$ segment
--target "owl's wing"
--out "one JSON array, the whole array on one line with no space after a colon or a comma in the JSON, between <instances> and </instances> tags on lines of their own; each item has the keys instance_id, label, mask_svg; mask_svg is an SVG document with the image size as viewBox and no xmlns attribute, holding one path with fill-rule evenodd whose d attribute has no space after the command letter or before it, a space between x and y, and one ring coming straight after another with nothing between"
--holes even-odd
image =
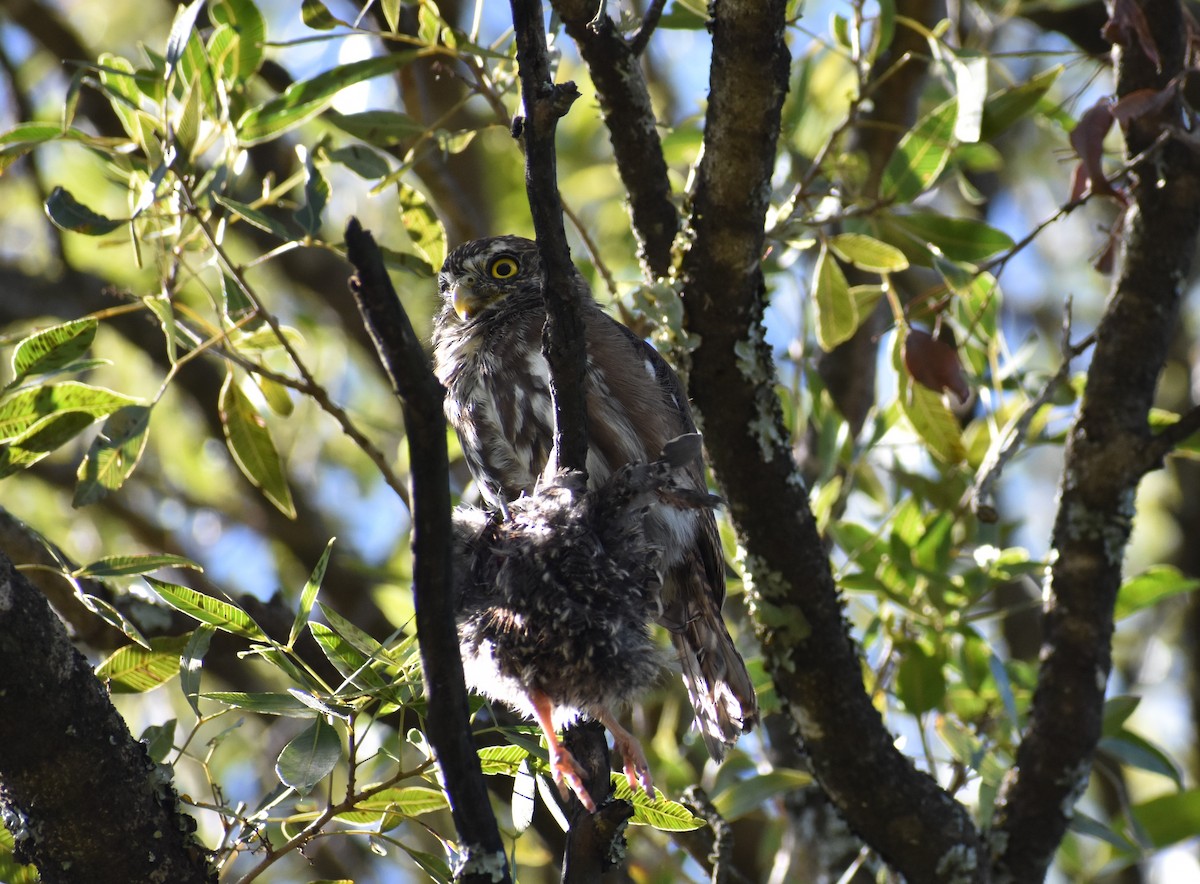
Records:
<instances>
[{"instance_id":1,"label":"owl's wing","mask_svg":"<svg viewBox=\"0 0 1200 884\"><path fill-rule=\"evenodd\" d=\"M715 518L711 509L691 510L688 515L695 520L694 541L685 549L675 551L664 578L663 593L664 612L660 622L668 629L680 660L684 680L697 717L698 726L711 756L719 761L742 732L751 728L758 720L757 702L751 678L722 618L721 609L725 595L725 563ZM620 324L610 319L652 372L667 412L663 417L670 438L697 430L682 382L658 351ZM702 462L697 458L685 471L696 490L707 490Z\"/></svg>"}]
</instances>

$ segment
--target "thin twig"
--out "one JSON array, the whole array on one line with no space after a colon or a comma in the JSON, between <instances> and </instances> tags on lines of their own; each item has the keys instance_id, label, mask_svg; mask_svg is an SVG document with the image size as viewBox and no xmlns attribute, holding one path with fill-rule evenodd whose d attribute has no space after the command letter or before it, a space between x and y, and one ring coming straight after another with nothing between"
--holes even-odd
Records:
<instances>
[{"instance_id":1,"label":"thin twig","mask_svg":"<svg viewBox=\"0 0 1200 884\"><path fill-rule=\"evenodd\" d=\"M1033 420L1040 409L1049 402L1054 393L1066 379L1069 373L1071 362L1089 348L1095 341L1095 333L1090 334L1076 344L1071 344L1070 337L1072 322L1072 302L1068 296L1064 314L1061 350L1063 359L1055 374L1049 379L1035 399L1029 404L1007 432L1003 444L993 450L980 466L976 479L970 491L970 503L972 510L981 521L991 523L997 521L998 515L994 502L995 487L1005 467L1023 443Z\"/></svg>"}]
</instances>

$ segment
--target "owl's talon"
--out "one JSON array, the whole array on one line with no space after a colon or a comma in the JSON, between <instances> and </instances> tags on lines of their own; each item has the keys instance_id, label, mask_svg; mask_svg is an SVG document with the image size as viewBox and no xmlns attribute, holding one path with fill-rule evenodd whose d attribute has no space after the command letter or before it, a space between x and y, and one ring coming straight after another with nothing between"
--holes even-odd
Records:
<instances>
[{"instance_id":1,"label":"owl's talon","mask_svg":"<svg viewBox=\"0 0 1200 884\"><path fill-rule=\"evenodd\" d=\"M623 760L623 769L632 792L636 793L640 787L652 801L655 794L649 765L638 741L629 731L625 730L607 710L597 710L597 719L612 733L614 750L620 754Z\"/></svg>"},{"instance_id":2,"label":"owl's talon","mask_svg":"<svg viewBox=\"0 0 1200 884\"><path fill-rule=\"evenodd\" d=\"M563 798L567 799L567 787L571 790L589 813L595 813L597 808L586 787L583 778L584 772L569 750L560 745L551 748L549 761L553 777Z\"/></svg>"}]
</instances>

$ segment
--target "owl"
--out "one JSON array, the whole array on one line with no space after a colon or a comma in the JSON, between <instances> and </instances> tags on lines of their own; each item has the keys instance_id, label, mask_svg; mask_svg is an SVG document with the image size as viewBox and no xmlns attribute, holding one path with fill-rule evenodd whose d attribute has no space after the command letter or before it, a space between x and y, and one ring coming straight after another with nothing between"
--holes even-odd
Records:
<instances>
[{"instance_id":1,"label":"owl","mask_svg":"<svg viewBox=\"0 0 1200 884\"><path fill-rule=\"evenodd\" d=\"M543 267L535 242L516 236L499 236L467 242L450 252L438 276L442 303L434 321L434 370L447 391L445 410L484 499L499 511L535 489L551 455L554 423L548 365L540 348L545 320ZM723 557L712 508L682 508L665 502L651 506L646 516L646 538L662 550L658 623L667 630L678 656L699 729L710 755L717 760L758 718L757 702L750 678L720 614L725 592ZM656 350L602 311L577 271L571 284L579 288L586 344L585 395L588 429L587 472L591 489L599 487L624 465L653 462L673 438L697 432L682 383ZM697 493L706 490L701 462L687 464L683 481Z\"/></svg>"}]
</instances>

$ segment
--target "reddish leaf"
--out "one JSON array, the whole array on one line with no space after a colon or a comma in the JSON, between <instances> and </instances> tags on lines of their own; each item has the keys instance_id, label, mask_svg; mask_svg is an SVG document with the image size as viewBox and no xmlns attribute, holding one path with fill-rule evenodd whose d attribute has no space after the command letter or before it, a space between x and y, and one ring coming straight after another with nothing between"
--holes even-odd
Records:
<instances>
[{"instance_id":1,"label":"reddish leaf","mask_svg":"<svg viewBox=\"0 0 1200 884\"><path fill-rule=\"evenodd\" d=\"M1162 71L1161 58L1142 9L1136 0L1114 0L1111 15L1101 32L1104 37L1114 44L1128 47L1137 45L1158 71Z\"/></svg>"},{"instance_id":2,"label":"reddish leaf","mask_svg":"<svg viewBox=\"0 0 1200 884\"><path fill-rule=\"evenodd\" d=\"M913 379L920 384L939 393L949 389L961 403L970 397L970 389L958 357L953 335L948 326L942 326L937 339L921 329L909 329L904 342L903 357L906 368Z\"/></svg>"},{"instance_id":3,"label":"reddish leaf","mask_svg":"<svg viewBox=\"0 0 1200 884\"><path fill-rule=\"evenodd\" d=\"M1113 196L1121 199L1120 195L1109 183L1104 172L1102 161L1104 139L1113 124L1113 117L1111 99L1102 98L1084 113L1069 136L1071 145L1080 158L1083 168L1083 173L1090 184L1093 193ZM1079 185L1077 173L1075 189Z\"/></svg>"},{"instance_id":4,"label":"reddish leaf","mask_svg":"<svg viewBox=\"0 0 1200 884\"><path fill-rule=\"evenodd\" d=\"M1176 82L1173 81L1161 90L1147 88L1133 91L1112 105L1110 110L1113 117L1121 126L1126 127L1131 120L1155 115L1162 111L1173 99L1177 91Z\"/></svg>"}]
</instances>

